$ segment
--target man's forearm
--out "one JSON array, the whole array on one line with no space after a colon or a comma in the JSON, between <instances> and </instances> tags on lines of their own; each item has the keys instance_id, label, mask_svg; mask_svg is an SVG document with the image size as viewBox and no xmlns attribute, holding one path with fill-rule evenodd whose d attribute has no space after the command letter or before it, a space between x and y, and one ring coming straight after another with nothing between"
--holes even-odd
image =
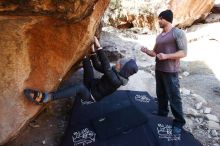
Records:
<instances>
[{"instance_id":1,"label":"man's forearm","mask_svg":"<svg viewBox=\"0 0 220 146\"><path fill-rule=\"evenodd\" d=\"M176 53L166 54L167 55L167 59L179 59L185 57L187 56L185 55L187 55L185 51L181 50L182 51L177 51Z\"/></svg>"},{"instance_id":2,"label":"man's forearm","mask_svg":"<svg viewBox=\"0 0 220 146\"><path fill-rule=\"evenodd\" d=\"M99 61L96 53L95 53L93 54L92 54L90 58L91 58L93 66L96 70L102 73L104 73L103 69L101 65L100 61Z\"/></svg>"},{"instance_id":3,"label":"man's forearm","mask_svg":"<svg viewBox=\"0 0 220 146\"><path fill-rule=\"evenodd\" d=\"M156 45L155 45L153 50L149 50L148 48L144 47L141 48L141 51L152 57L155 57L156 55L155 51L154 51L156 47Z\"/></svg>"},{"instance_id":4,"label":"man's forearm","mask_svg":"<svg viewBox=\"0 0 220 146\"><path fill-rule=\"evenodd\" d=\"M152 50L146 50L146 52L145 53L150 56L153 57L157 56L156 55L156 53Z\"/></svg>"},{"instance_id":5,"label":"man's forearm","mask_svg":"<svg viewBox=\"0 0 220 146\"><path fill-rule=\"evenodd\" d=\"M102 67L104 72L110 69L111 69L110 63L107 56L106 55L103 49L100 49L96 51L98 56L101 63L101 67Z\"/></svg>"}]
</instances>

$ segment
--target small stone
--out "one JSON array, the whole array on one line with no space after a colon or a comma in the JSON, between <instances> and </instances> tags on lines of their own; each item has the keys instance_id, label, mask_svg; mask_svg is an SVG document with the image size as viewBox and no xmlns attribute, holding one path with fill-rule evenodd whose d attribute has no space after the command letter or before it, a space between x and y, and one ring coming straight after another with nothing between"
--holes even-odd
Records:
<instances>
[{"instance_id":1,"label":"small stone","mask_svg":"<svg viewBox=\"0 0 220 146\"><path fill-rule=\"evenodd\" d=\"M186 117L185 121L186 119L186 124L191 125L189 126L193 126L193 120L192 122L191 118Z\"/></svg>"},{"instance_id":2,"label":"small stone","mask_svg":"<svg viewBox=\"0 0 220 146\"><path fill-rule=\"evenodd\" d=\"M213 144L213 146L220 146L220 145L216 143L217 144Z\"/></svg>"},{"instance_id":3,"label":"small stone","mask_svg":"<svg viewBox=\"0 0 220 146\"><path fill-rule=\"evenodd\" d=\"M188 76L190 75L189 72L185 71L184 73L183 71L183 76L187 77Z\"/></svg>"},{"instance_id":4,"label":"small stone","mask_svg":"<svg viewBox=\"0 0 220 146\"><path fill-rule=\"evenodd\" d=\"M150 72L154 77L155 75L155 71L150 70Z\"/></svg>"},{"instance_id":5,"label":"small stone","mask_svg":"<svg viewBox=\"0 0 220 146\"><path fill-rule=\"evenodd\" d=\"M44 141L43 139L42 144L45 145L46 143L45 139Z\"/></svg>"},{"instance_id":6,"label":"small stone","mask_svg":"<svg viewBox=\"0 0 220 146\"><path fill-rule=\"evenodd\" d=\"M195 106L197 110L201 109L203 104L204 103L200 102L195 105Z\"/></svg>"},{"instance_id":7,"label":"small stone","mask_svg":"<svg viewBox=\"0 0 220 146\"><path fill-rule=\"evenodd\" d=\"M188 108L186 112L187 115L198 116L199 115L197 111L198 110L196 110L192 108ZM194 120L193 118L192 120Z\"/></svg>"},{"instance_id":8,"label":"small stone","mask_svg":"<svg viewBox=\"0 0 220 146\"><path fill-rule=\"evenodd\" d=\"M202 129L207 131L208 129L206 125L204 124L200 124L198 128L200 131ZM203 133L202 130L201 133Z\"/></svg>"},{"instance_id":9,"label":"small stone","mask_svg":"<svg viewBox=\"0 0 220 146\"><path fill-rule=\"evenodd\" d=\"M193 132L193 128L191 127L187 127L187 132L188 130L191 134Z\"/></svg>"},{"instance_id":10,"label":"small stone","mask_svg":"<svg viewBox=\"0 0 220 146\"><path fill-rule=\"evenodd\" d=\"M207 113L206 117L209 121L213 121L218 123L219 121L218 117L214 115L208 114Z\"/></svg>"},{"instance_id":11,"label":"small stone","mask_svg":"<svg viewBox=\"0 0 220 146\"><path fill-rule=\"evenodd\" d=\"M206 108L208 107L204 108L204 112L203 110L204 114L210 114L211 112L211 108Z\"/></svg>"},{"instance_id":12,"label":"small stone","mask_svg":"<svg viewBox=\"0 0 220 146\"><path fill-rule=\"evenodd\" d=\"M202 114L204 112L203 109L200 109L199 112L200 113Z\"/></svg>"},{"instance_id":13,"label":"small stone","mask_svg":"<svg viewBox=\"0 0 220 146\"><path fill-rule=\"evenodd\" d=\"M203 119L201 118L197 118L196 121L197 123L201 124L203 121Z\"/></svg>"},{"instance_id":14,"label":"small stone","mask_svg":"<svg viewBox=\"0 0 220 146\"><path fill-rule=\"evenodd\" d=\"M202 102L204 104L202 105L207 105L207 101L202 97L201 96L196 94L192 94L192 98L198 102Z\"/></svg>"},{"instance_id":15,"label":"small stone","mask_svg":"<svg viewBox=\"0 0 220 146\"><path fill-rule=\"evenodd\" d=\"M211 135L211 136L216 137L218 136L218 132L216 130L212 130L210 131Z\"/></svg>"},{"instance_id":16,"label":"small stone","mask_svg":"<svg viewBox=\"0 0 220 146\"><path fill-rule=\"evenodd\" d=\"M197 118L194 120L198 123L200 123L199 118Z\"/></svg>"},{"instance_id":17,"label":"small stone","mask_svg":"<svg viewBox=\"0 0 220 146\"><path fill-rule=\"evenodd\" d=\"M183 88L182 87L181 92L182 94L187 96L190 95L190 90Z\"/></svg>"},{"instance_id":18,"label":"small stone","mask_svg":"<svg viewBox=\"0 0 220 146\"><path fill-rule=\"evenodd\" d=\"M218 141L220 139L217 135L217 137L213 137L213 140Z\"/></svg>"},{"instance_id":19,"label":"small stone","mask_svg":"<svg viewBox=\"0 0 220 146\"><path fill-rule=\"evenodd\" d=\"M207 124L208 128L211 129L220 130L220 125L217 123L213 121L208 121Z\"/></svg>"},{"instance_id":20,"label":"small stone","mask_svg":"<svg viewBox=\"0 0 220 146\"><path fill-rule=\"evenodd\" d=\"M179 74L179 79L183 79L184 78L180 75Z\"/></svg>"}]
</instances>

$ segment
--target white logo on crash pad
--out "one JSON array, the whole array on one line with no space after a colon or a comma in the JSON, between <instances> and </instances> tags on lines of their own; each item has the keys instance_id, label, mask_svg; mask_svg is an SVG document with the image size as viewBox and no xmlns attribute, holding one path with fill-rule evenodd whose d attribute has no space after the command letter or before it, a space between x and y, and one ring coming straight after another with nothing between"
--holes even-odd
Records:
<instances>
[{"instance_id":1,"label":"white logo on crash pad","mask_svg":"<svg viewBox=\"0 0 220 146\"><path fill-rule=\"evenodd\" d=\"M159 124L158 123L157 129L157 133L158 131L159 138L163 139L167 139L169 141L176 141L181 140L181 135L179 134L171 134L173 133L172 131L172 127L171 125Z\"/></svg>"},{"instance_id":2,"label":"white logo on crash pad","mask_svg":"<svg viewBox=\"0 0 220 146\"><path fill-rule=\"evenodd\" d=\"M151 99L149 98L145 95L136 95L135 98L136 101L142 102L149 103Z\"/></svg>"},{"instance_id":3,"label":"white logo on crash pad","mask_svg":"<svg viewBox=\"0 0 220 146\"><path fill-rule=\"evenodd\" d=\"M83 129L81 131L75 132L73 133L72 138L74 145L74 146L78 146L80 145L84 146L93 142L95 142L96 133L92 132L94 131L89 131L89 129L87 128Z\"/></svg>"},{"instance_id":4,"label":"white logo on crash pad","mask_svg":"<svg viewBox=\"0 0 220 146\"><path fill-rule=\"evenodd\" d=\"M91 104L95 102L93 101L85 101L81 99L81 104L84 105L90 105Z\"/></svg>"}]
</instances>

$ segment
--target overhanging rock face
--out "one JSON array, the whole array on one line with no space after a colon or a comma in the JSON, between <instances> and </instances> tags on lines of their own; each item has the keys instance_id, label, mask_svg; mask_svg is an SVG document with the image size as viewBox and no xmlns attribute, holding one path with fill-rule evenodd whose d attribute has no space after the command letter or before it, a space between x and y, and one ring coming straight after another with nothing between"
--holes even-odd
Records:
<instances>
[{"instance_id":1,"label":"overhanging rock face","mask_svg":"<svg viewBox=\"0 0 220 146\"><path fill-rule=\"evenodd\" d=\"M27 87L39 89L43 91L49 91L55 88L60 82L71 66L76 64L86 53L96 29L105 10L110 0L87 0L83 1L79 0L70 1L58 0L45 0L38 2L34 0L25 1L3 0L0 3L0 57L0 73L1 77L0 84L0 139L0 145L6 143L9 139L13 138L29 119L33 117L40 110L41 106L37 106L29 102L23 95L22 90Z\"/></svg>"},{"instance_id":2,"label":"overhanging rock face","mask_svg":"<svg viewBox=\"0 0 220 146\"><path fill-rule=\"evenodd\" d=\"M83 19L87 16L91 14L93 10L95 3L99 0L84 0L86 1L78 0L1 0L0 5L0 12L4 15L20 15L24 16L31 15L38 15L51 16L57 18L63 19L64 20L68 20L74 22L78 22Z\"/></svg>"}]
</instances>

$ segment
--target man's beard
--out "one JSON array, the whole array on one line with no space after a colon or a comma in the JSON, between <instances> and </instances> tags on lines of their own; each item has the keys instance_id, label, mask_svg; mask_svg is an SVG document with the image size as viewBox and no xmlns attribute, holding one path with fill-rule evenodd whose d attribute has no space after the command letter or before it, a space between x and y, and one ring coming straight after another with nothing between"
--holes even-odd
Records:
<instances>
[{"instance_id":1,"label":"man's beard","mask_svg":"<svg viewBox=\"0 0 220 146\"><path fill-rule=\"evenodd\" d=\"M159 25L160 28L164 28L164 25Z\"/></svg>"}]
</instances>

